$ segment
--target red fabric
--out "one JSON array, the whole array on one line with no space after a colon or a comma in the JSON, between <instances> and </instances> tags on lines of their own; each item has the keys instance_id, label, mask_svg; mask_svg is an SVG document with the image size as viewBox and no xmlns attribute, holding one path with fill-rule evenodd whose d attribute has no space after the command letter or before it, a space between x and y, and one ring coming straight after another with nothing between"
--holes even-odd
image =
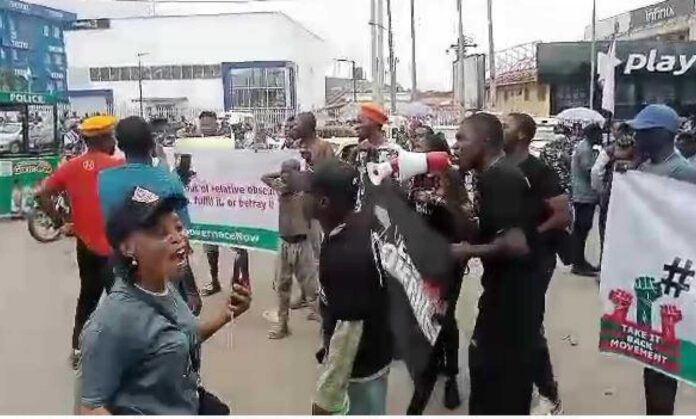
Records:
<instances>
[{"instance_id":1,"label":"red fabric","mask_svg":"<svg viewBox=\"0 0 696 419\"><path fill-rule=\"evenodd\" d=\"M110 254L111 250L105 231L105 224L99 202L98 189L98 173L103 169L123 164L125 160L100 152L94 152L90 151L63 164L45 181L45 186L49 188L67 191L72 211L71 216L75 234L91 251L104 256Z\"/></svg>"}]
</instances>

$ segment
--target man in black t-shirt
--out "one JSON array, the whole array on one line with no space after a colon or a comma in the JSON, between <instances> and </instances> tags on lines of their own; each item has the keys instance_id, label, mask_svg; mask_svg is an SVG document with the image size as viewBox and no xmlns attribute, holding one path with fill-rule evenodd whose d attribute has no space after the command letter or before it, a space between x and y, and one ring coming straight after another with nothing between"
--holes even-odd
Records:
<instances>
[{"instance_id":1,"label":"man in black t-shirt","mask_svg":"<svg viewBox=\"0 0 696 419\"><path fill-rule=\"evenodd\" d=\"M536 133L536 123L528 114L512 113L506 118L505 147L508 161L518 165L529 183L533 200L533 214L537 224L539 258L541 265L543 291L545 295L556 266L556 246L558 239L564 235L571 222L569 200L561 185L558 176L552 168L529 153L529 146ZM537 359L534 372L534 382L538 387L541 398L535 414L560 414L562 410L557 384L554 378L548 347L542 326L540 332Z\"/></svg>"},{"instance_id":2,"label":"man in black t-shirt","mask_svg":"<svg viewBox=\"0 0 696 419\"><path fill-rule=\"evenodd\" d=\"M385 415L386 406L387 378L392 357L392 343L390 334L387 295L381 269L378 265L373 252L370 226L371 214L354 212L358 189L358 173L356 169L334 160L327 160L317 165L312 176L308 204L313 215L320 223L325 235L320 258L321 307L324 348L324 369L319 380L313 404L313 414Z\"/></svg>"},{"instance_id":3,"label":"man in black t-shirt","mask_svg":"<svg viewBox=\"0 0 696 419\"><path fill-rule=\"evenodd\" d=\"M534 351L537 345L543 304L543 291L540 278L535 213L529 185L519 168L504 159L502 123L492 114L478 113L464 120L457 134L457 151L462 172L473 170L478 174L479 236L475 243L462 243L453 245L454 256L463 261L473 257L481 258L484 270L481 281L484 289L479 301L479 311L469 351L469 365L471 388L469 407L470 414L507 414L520 415L529 414L531 400Z\"/></svg>"}]
</instances>

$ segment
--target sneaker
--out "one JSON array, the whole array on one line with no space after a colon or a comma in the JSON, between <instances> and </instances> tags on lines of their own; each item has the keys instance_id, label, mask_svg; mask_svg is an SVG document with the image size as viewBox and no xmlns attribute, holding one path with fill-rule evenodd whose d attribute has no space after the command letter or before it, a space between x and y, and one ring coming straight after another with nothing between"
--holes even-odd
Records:
<instances>
[{"instance_id":1,"label":"sneaker","mask_svg":"<svg viewBox=\"0 0 696 419\"><path fill-rule=\"evenodd\" d=\"M81 354L80 350L74 349L73 349L71 354L69 357L69 361L72 369L76 371L78 370L81 356Z\"/></svg>"},{"instance_id":2,"label":"sneaker","mask_svg":"<svg viewBox=\"0 0 696 419\"><path fill-rule=\"evenodd\" d=\"M219 283L217 282L211 282L203 288L200 292L201 296L210 296L216 294L221 291L221 287Z\"/></svg>"},{"instance_id":3,"label":"sneaker","mask_svg":"<svg viewBox=\"0 0 696 419\"><path fill-rule=\"evenodd\" d=\"M279 340L288 337L290 334L289 328L287 326L283 326L279 324L278 324L272 328L268 333L268 338L272 340Z\"/></svg>"},{"instance_id":4,"label":"sneaker","mask_svg":"<svg viewBox=\"0 0 696 419\"><path fill-rule=\"evenodd\" d=\"M539 395L538 403L536 407L531 411L532 415L562 415L563 411L562 404L560 400L555 401L555 402L544 396Z\"/></svg>"},{"instance_id":5,"label":"sneaker","mask_svg":"<svg viewBox=\"0 0 696 419\"><path fill-rule=\"evenodd\" d=\"M571 268L571 273L575 275L586 277L597 277L599 273L593 270L589 267L573 266L572 270Z\"/></svg>"},{"instance_id":6,"label":"sneaker","mask_svg":"<svg viewBox=\"0 0 696 419\"><path fill-rule=\"evenodd\" d=\"M445 384L445 389L444 404L446 408L450 410L454 410L458 408L461 404L461 400L456 379L455 377L450 377L452 378L448 378Z\"/></svg>"}]
</instances>

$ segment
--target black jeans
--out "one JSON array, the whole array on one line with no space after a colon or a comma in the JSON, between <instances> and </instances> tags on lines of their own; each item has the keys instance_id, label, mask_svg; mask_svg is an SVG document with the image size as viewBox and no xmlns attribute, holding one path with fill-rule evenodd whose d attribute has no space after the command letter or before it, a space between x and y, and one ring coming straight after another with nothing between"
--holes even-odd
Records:
<instances>
[{"instance_id":1,"label":"black jeans","mask_svg":"<svg viewBox=\"0 0 696 419\"><path fill-rule=\"evenodd\" d=\"M248 251L245 249L235 248L237 255L235 259L235 263L233 269L233 273L231 281L233 283L241 284L248 287L250 286L249 261ZM213 284L220 285L219 280L219 246L208 246L205 251L209 266Z\"/></svg>"},{"instance_id":2,"label":"black jeans","mask_svg":"<svg viewBox=\"0 0 696 419\"><path fill-rule=\"evenodd\" d=\"M80 280L80 291L77 303L72 336L72 345L73 349L79 349L79 340L82 329L84 325L98 304L101 295L105 287L109 289L114 280L113 271L108 257L99 255L91 251L81 240L77 239L77 244L76 249Z\"/></svg>"},{"instance_id":3,"label":"black jeans","mask_svg":"<svg viewBox=\"0 0 696 419\"><path fill-rule=\"evenodd\" d=\"M477 347L473 341L469 348L469 368L471 388L469 402L469 415L529 415L532 396L532 379L533 361L528 351L517 351L511 348L489 347Z\"/></svg>"},{"instance_id":4,"label":"black jeans","mask_svg":"<svg viewBox=\"0 0 696 419\"><path fill-rule=\"evenodd\" d=\"M554 377L547 340L546 340L543 325L539 332L539 337L538 346L535 355L535 359L533 371L533 382L538 388L541 395L553 401L557 401L559 397L557 383ZM540 260L542 273L541 279L543 283L544 300L557 263L556 254L551 250L543 249ZM545 302L544 302L542 314L543 317L545 311Z\"/></svg>"},{"instance_id":5,"label":"black jeans","mask_svg":"<svg viewBox=\"0 0 696 419\"><path fill-rule=\"evenodd\" d=\"M676 380L668 376L648 368L644 368L644 384L646 404L646 415L673 415L676 395L678 385Z\"/></svg>"},{"instance_id":6,"label":"black jeans","mask_svg":"<svg viewBox=\"0 0 696 419\"><path fill-rule=\"evenodd\" d=\"M415 383L415 388L407 412L408 415L421 415L426 407L436 383L439 372L443 372L447 378L454 378L458 375L459 369L459 359L458 355L459 347L459 331L455 315L455 306L448 310L439 335L431 354L428 366L422 376L414 379Z\"/></svg>"},{"instance_id":7,"label":"black jeans","mask_svg":"<svg viewBox=\"0 0 696 419\"><path fill-rule=\"evenodd\" d=\"M572 237L573 241L574 266L578 268L587 267L589 264L585 257L585 250L587 238L592 227L596 204L584 203L574 203L575 217Z\"/></svg>"}]
</instances>

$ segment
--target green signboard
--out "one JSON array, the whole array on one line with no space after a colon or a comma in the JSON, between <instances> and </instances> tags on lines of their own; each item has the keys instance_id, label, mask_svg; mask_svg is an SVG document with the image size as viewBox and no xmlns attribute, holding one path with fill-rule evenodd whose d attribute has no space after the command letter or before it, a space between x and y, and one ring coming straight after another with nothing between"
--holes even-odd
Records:
<instances>
[{"instance_id":1,"label":"green signboard","mask_svg":"<svg viewBox=\"0 0 696 419\"><path fill-rule=\"evenodd\" d=\"M39 157L16 158L0 159L0 216L19 214L26 211L32 206L34 190L38 183L54 171L58 163L59 157L55 155Z\"/></svg>"},{"instance_id":2,"label":"green signboard","mask_svg":"<svg viewBox=\"0 0 696 419\"><path fill-rule=\"evenodd\" d=\"M46 104L53 104L57 102L56 96L48 94L22 92L0 91L0 103L25 104L35 105Z\"/></svg>"}]
</instances>

